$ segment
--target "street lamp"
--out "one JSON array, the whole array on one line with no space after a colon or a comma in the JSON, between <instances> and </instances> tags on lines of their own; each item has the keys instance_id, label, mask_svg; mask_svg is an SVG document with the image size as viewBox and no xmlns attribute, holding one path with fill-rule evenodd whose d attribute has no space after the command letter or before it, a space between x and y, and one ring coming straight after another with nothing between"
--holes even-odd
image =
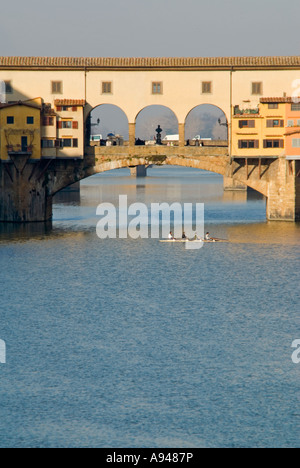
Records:
<instances>
[{"instance_id":1,"label":"street lamp","mask_svg":"<svg viewBox=\"0 0 300 468\"><path fill-rule=\"evenodd\" d=\"M226 126L228 129L228 122L224 123L222 123L220 117L218 120L219 125L222 126Z\"/></svg>"}]
</instances>

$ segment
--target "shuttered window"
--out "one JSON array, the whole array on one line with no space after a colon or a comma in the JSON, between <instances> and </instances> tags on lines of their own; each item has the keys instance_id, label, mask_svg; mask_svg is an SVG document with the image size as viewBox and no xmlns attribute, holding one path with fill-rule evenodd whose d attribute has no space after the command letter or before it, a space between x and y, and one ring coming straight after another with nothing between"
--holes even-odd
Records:
<instances>
[{"instance_id":1,"label":"shuttered window","mask_svg":"<svg viewBox=\"0 0 300 468\"><path fill-rule=\"evenodd\" d=\"M259 140L239 140L238 145L239 149L258 149L259 147Z\"/></svg>"},{"instance_id":2,"label":"shuttered window","mask_svg":"<svg viewBox=\"0 0 300 468\"><path fill-rule=\"evenodd\" d=\"M163 86L162 82L152 82L152 94L162 94L163 90Z\"/></svg>"},{"instance_id":3,"label":"shuttered window","mask_svg":"<svg viewBox=\"0 0 300 468\"><path fill-rule=\"evenodd\" d=\"M202 94L211 94L212 92L212 82L202 82Z\"/></svg>"},{"instance_id":4,"label":"shuttered window","mask_svg":"<svg viewBox=\"0 0 300 468\"><path fill-rule=\"evenodd\" d=\"M267 120L267 128L282 127L284 127L284 120L279 120L275 119L277 120Z\"/></svg>"},{"instance_id":5,"label":"shuttered window","mask_svg":"<svg viewBox=\"0 0 300 468\"><path fill-rule=\"evenodd\" d=\"M102 82L102 94L111 94L112 92L112 82Z\"/></svg>"},{"instance_id":6,"label":"shuttered window","mask_svg":"<svg viewBox=\"0 0 300 468\"><path fill-rule=\"evenodd\" d=\"M51 90L52 94L62 94L63 92L63 85L62 81L52 81L51 84Z\"/></svg>"},{"instance_id":7,"label":"shuttered window","mask_svg":"<svg viewBox=\"0 0 300 468\"><path fill-rule=\"evenodd\" d=\"M261 95L263 94L262 90L263 92L263 86L262 82L252 82L252 95Z\"/></svg>"},{"instance_id":8,"label":"shuttered window","mask_svg":"<svg viewBox=\"0 0 300 468\"><path fill-rule=\"evenodd\" d=\"M239 123L239 128L255 128L255 121L253 120L240 120Z\"/></svg>"},{"instance_id":9,"label":"shuttered window","mask_svg":"<svg viewBox=\"0 0 300 468\"><path fill-rule=\"evenodd\" d=\"M265 149L270 148L284 148L284 140L276 140L266 139L265 141L264 139L263 145Z\"/></svg>"},{"instance_id":10,"label":"shuttered window","mask_svg":"<svg viewBox=\"0 0 300 468\"><path fill-rule=\"evenodd\" d=\"M78 122L76 121L71 121L73 120L67 121L61 120L57 122L57 125L59 129L78 129Z\"/></svg>"}]
</instances>

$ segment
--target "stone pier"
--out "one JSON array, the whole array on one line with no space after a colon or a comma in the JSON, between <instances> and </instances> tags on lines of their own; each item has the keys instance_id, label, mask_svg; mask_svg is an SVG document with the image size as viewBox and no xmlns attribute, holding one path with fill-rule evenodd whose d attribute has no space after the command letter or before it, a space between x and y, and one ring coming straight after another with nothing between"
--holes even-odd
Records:
<instances>
[{"instance_id":1,"label":"stone pier","mask_svg":"<svg viewBox=\"0 0 300 468\"><path fill-rule=\"evenodd\" d=\"M42 222L51 220L52 216L52 196L48 194L47 187L45 180L45 171L47 168L47 161L40 161L33 163L28 163L25 155L19 156L11 161L0 164L0 222L13 222L17 223L24 222Z\"/></svg>"},{"instance_id":2,"label":"stone pier","mask_svg":"<svg viewBox=\"0 0 300 468\"><path fill-rule=\"evenodd\" d=\"M139 178L142 178L147 177L147 169L145 165L143 165L139 166L130 168L130 170L131 176Z\"/></svg>"},{"instance_id":3,"label":"stone pier","mask_svg":"<svg viewBox=\"0 0 300 468\"><path fill-rule=\"evenodd\" d=\"M267 209L267 219L274 221L300 221L300 161L287 161L285 157L283 157L278 159L277 177L272 178L269 182L268 186Z\"/></svg>"}]
</instances>

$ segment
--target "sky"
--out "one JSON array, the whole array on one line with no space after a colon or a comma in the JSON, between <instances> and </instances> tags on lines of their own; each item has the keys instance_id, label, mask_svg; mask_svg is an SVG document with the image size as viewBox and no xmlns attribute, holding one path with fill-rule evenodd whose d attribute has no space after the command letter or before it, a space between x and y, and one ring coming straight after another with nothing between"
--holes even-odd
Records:
<instances>
[{"instance_id":1,"label":"sky","mask_svg":"<svg viewBox=\"0 0 300 468\"><path fill-rule=\"evenodd\" d=\"M300 55L300 45L299 22L300 4L299 0L138 0L52 0L48 2L37 0L11 0L0 5L0 56L61 56L106 57L219 56Z\"/></svg>"}]
</instances>

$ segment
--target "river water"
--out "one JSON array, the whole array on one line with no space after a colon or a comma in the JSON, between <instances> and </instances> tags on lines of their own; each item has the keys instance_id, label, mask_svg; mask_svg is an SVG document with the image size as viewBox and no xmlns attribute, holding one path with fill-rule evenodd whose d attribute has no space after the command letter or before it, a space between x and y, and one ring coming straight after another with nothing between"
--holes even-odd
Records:
<instances>
[{"instance_id":1,"label":"river water","mask_svg":"<svg viewBox=\"0 0 300 468\"><path fill-rule=\"evenodd\" d=\"M265 219L265 199L256 193L223 193L221 177L189 168L152 168L147 179L132 179L126 170L113 171L82 181L81 194L61 193L55 198L53 226L0 226L0 338L6 342L6 364L0 364L0 447L300 447L299 419L300 366L292 362L292 341L300 338L299 293L300 224L268 223ZM154 239L99 239L96 234L96 206L102 202L118 203L119 194L127 194L130 202L204 202L206 229L218 237L229 239L229 243L207 244L200 250L186 250L183 244L163 244Z\"/></svg>"}]
</instances>

